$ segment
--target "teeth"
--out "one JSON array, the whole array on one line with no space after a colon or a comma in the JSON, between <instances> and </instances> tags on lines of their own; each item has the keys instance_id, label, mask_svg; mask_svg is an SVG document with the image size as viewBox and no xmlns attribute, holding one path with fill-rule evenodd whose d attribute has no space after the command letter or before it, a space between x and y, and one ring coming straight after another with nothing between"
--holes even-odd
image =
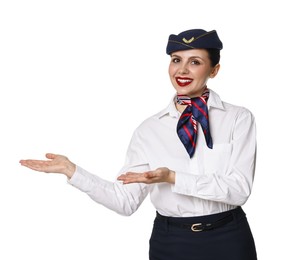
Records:
<instances>
[{"instance_id":1,"label":"teeth","mask_svg":"<svg viewBox=\"0 0 285 260\"><path fill-rule=\"evenodd\" d=\"M184 83L192 82L192 80L186 79L178 79L179 82Z\"/></svg>"}]
</instances>

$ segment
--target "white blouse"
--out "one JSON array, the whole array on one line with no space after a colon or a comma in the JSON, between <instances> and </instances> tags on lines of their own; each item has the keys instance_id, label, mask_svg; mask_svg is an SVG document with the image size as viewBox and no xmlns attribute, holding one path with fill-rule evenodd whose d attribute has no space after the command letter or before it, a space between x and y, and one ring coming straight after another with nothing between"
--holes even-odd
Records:
<instances>
[{"instance_id":1,"label":"white blouse","mask_svg":"<svg viewBox=\"0 0 285 260\"><path fill-rule=\"evenodd\" d=\"M176 133L176 128L180 115L176 108L174 98L167 108L147 119L135 130L128 149L124 167L120 170L119 174L129 171L142 172L155 169L159 167L167 167L176 172L175 184L163 183L149 185L145 184L123 184L119 181L110 182L90 173L78 166L75 173L68 182L87 194L95 201L122 215L130 215L136 211L148 194L150 194L151 200L156 210L163 215L177 217L186 217L213 214L232 209L245 203L251 192L254 176L256 157L256 133L254 116L248 109L222 102L220 98L214 91L210 90L208 105L211 133L213 141L213 150L207 147L204 136L199 126L196 150L194 155L191 159Z\"/></svg>"}]
</instances>

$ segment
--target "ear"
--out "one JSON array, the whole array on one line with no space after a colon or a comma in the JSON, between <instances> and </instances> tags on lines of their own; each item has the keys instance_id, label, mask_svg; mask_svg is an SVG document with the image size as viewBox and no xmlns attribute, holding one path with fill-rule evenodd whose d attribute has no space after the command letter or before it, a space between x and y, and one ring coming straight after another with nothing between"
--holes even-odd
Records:
<instances>
[{"instance_id":1,"label":"ear","mask_svg":"<svg viewBox=\"0 0 285 260\"><path fill-rule=\"evenodd\" d=\"M212 78L213 78L217 75L220 68L220 64L216 64L212 69L212 70L209 77Z\"/></svg>"}]
</instances>

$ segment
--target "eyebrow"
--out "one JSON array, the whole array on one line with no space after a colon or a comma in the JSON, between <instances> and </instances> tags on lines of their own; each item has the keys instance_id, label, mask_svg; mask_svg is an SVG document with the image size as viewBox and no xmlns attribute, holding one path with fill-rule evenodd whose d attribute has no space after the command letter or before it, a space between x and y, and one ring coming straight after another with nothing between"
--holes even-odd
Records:
<instances>
[{"instance_id":1,"label":"eyebrow","mask_svg":"<svg viewBox=\"0 0 285 260\"><path fill-rule=\"evenodd\" d=\"M191 56L187 58L190 59L197 58L203 60L204 60L202 57L198 56ZM183 58L181 56L174 54L175 55L171 55L171 57Z\"/></svg>"}]
</instances>

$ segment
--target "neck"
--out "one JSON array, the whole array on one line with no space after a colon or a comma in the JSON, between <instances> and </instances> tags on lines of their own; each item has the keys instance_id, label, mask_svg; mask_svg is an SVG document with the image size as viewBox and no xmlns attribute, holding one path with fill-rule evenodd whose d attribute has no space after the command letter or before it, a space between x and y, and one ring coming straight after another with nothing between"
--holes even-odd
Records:
<instances>
[{"instance_id":1,"label":"neck","mask_svg":"<svg viewBox=\"0 0 285 260\"><path fill-rule=\"evenodd\" d=\"M199 95L198 96L194 96L182 95L177 93L175 105L177 110L181 113L185 110L188 105L191 105L193 99L193 101L196 99L202 100L206 103L209 97L209 91L207 88L207 86L205 86L205 88L203 92Z\"/></svg>"},{"instance_id":2,"label":"neck","mask_svg":"<svg viewBox=\"0 0 285 260\"><path fill-rule=\"evenodd\" d=\"M177 110L181 113L184 111L187 106L188 105L184 105L178 104L176 101L175 105Z\"/></svg>"}]
</instances>

